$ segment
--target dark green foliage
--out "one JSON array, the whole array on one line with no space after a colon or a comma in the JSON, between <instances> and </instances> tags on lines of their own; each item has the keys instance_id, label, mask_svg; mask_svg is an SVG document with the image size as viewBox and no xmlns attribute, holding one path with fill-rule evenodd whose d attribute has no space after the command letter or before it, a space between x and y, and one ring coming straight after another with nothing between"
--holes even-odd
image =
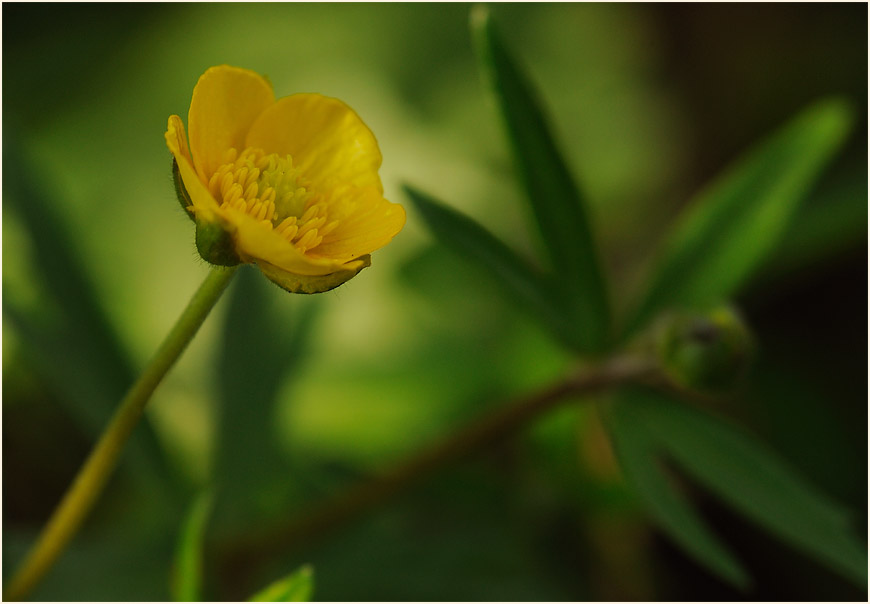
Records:
<instances>
[{"instance_id":1,"label":"dark green foliage","mask_svg":"<svg viewBox=\"0 0 870 604\"><path fill-rule=\"evenodd\" d=\"M502 114L521 180L525 188L554 276L553 280L564 313L572 325L570 336L579 350L586 352L599 352L609 343L610 317L605 283L601 270L592 227L587 216L588 210L551 133L535 91L503 43L487 10L479 5L472 12L472 29L481 66L495 93L495 97Z\"/></svg>"},{"instance_id":2,"label":"dark green foliage","mask_svg":"<svg viewBox=\"0 0 870 604\"><path fill-rule=\"evenodd\" d=\"M773 250L807 192L844 141L851 125L851 110L842 100L829 100L813 105L706 189L668 239L650 286L633 308L623 338L645 327L664 309L672 318L655 326L655 352L671 379L689 389L728 389L745 370L752 339L736 315L718 311L706 318L684 314L686 310L705 311L725 301L742 287ZM606 341L609 321L605 291L593 239L581 199L549 133L530 85L518 70L498 36L486 10L478 8L472 18L479 57L492 82L520 170L554 273L537 274L504 243L473 221L413 190L406 190L428 226L443 243L486 268L548 328L579 351L597 352ZM662 447L688 466L687 471L725 501L797 547L802 548L859 583L867 577L859 572L863 560L851 537L822 513L816 495L760 448L719 427L717 423L675 405L652 407L651 413L673 411L681 421L696 420L695 431L659 435L631 403L636 397L627 397L614 406L611 423L624 472L658 522L675 541L722 579L746 590L750 584L746 572L693 511L690 503L674 491L657 458ZM714 441L733 453L733 467L716 467L721 454L714 449L691 450ZM812 538L798 537L803 522L813 524ZM664 422L666 429L681 430L685 424ZM746 489L725 490L723 474L729 483ZM793 517L775 513L779 506L792 511ZM779 482L765 489L765 474ZM679 440L693 434L706 442Z\"/></svg>"},{"instance_id":3,"label":"dark green foliage","mask_svg":"<svg viewBox=\"0 0 870 604\"><path fill-rule=\"evenodd\" d=\"M115 405L134 381L135 369L93 286L92 276L84 265L75 237L34 174L32 167L21 153L10 152L20 143L11 127L4 134L3 162L7 172L4 182L4 211L14 212L21 220L32 243L35 277L47 297L41 300L41 308L25 307L4 290L3 317L22 334L28 356L33 360L35 369L83 432L94 439L105 426ZM130 443L131 461L146 472L140 477L152 481L152 486L162 484L161 493L165 496L169 491L164 490L174 479L166 466L164 455L147 418Z\"/></svg>"},{"instance_id":4,"label":"dark green foliage","mask_svg":"<svg viewBox=\"0 0 870 604\"><path fill-rule=\"evenodd\" d=\"M359 111L382 145L385 196L400 202L397 178L427 186L407 193L409 224L366 277L323 297L286 296L253 268L240 268L228 297L159 390L95 513L33 595L47 601L193 598L242 599L308 562L317 570L317 598L327 600L866 600L866 243L867 239L866 6L853 4L749 5L501 4L474 23L478 65L467 29L468 7L388 4L108 5L96 7L4 3L4 379L4 579L10 574L158 337L141 326L169 323L201 274L189 224L173 211L163 130L169 113L184 113L196 76L216 58L272 76L278 91L309 90L337 96ZM644 339L658 316L703 314L720 303L737 304L757 343L754 362L736 390L707 409L636 390L613 402L609 426L618 460L612 459L607 435L589 419L609 406L585 397L548 415L532 428L398 494L371 513L277 548L247 569L219 564L226 543L308 515L328 501L501 404L550 383L599 352ZM692 202L669 237L659 237L686 195L809 103L840 94L857 108L855 135L836 157L850 114L839 101L818 105L755 150ZM511 156L530 221L504 224L515 208L490 221L469 221L463 208L483 195L494 211L515 176L503 160ZM668 349L689 386L711 384L703 345ZM204 488L215 494L211 517L183 512ZM511 153L503 153L489 124L501 112ZM183 582L171 593L170 570L178 551ZM481 95L476 71L482 65L496 95ZM542 254L521 255L526 227ZM163 484L170 468L184 481L182 494ZM135 295L146 317L125 309ZM492 236L503 226L520 241ZM662 252L642 271L660 238ZM715 417L736 417L745 432ZM420 242L421 221L435 236Z\"/></svg>"},{"instance_id":5,"label":"dark green foliage","mask_svg":"<svg viewBox=\"0 0 870 604\"><path fill-rule=\"evenodd\" d=\"M608 415L608 423L621 467L627 481L634 487L652 518L668 536L691 556L723 580L745 590L750 586L750 579L741 564L710 530L694 509L685 495L679 492L666 472L658 456L659 442L634 408L635 399L624 394L624 399L616 402Z\"/></svg>"},{"instance_id":6,"label":"dark green foliage","mask_svg":"<svg viewBox=\"0 0 870 604\"><path fill-rule=\"evenodd\" d=\"M673 487L652 477L655 465L665 461L672 462L696 482L745 517L861 586L867 583L867 551L852 532L849 512L829 499L797 474L772 451L743 432L705 413L652 391L632 390L620 396L610 409L610 425L627 477L649 504L654 518L685 548L723 578L734 580L733 572L723 565L723 558L711 555L709 535L704 535L697 525L690 530L683 524L692 513L677 502Z\"/></svg>"},{"instance_id":7,"label":"dark green foliage","mask_svg":"<svg viewBox=\"0 0 870 604\"><path fill-rule=\"evenodd\" d=\"M275 409L279 391L287 376L292 376L300 369L316 320L317 306L294 297L292 304L284 293L273 286L253 267L243 266L239 271L229 292L228 306L216 369L217 426L215 459L212 473L216 492L214 528L219 535L232 534L281 511L289 490L297 483L285 474L288 470L280 452L275 427ZM252 498L249 493L269 493L268 497Z\"/></svg>"}]
</instances>

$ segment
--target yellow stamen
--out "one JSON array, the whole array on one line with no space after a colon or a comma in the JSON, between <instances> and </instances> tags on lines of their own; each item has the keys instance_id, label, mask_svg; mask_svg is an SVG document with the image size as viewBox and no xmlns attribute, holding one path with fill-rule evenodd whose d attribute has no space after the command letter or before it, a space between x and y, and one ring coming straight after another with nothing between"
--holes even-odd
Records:
<instances>
[{"instance_id":1,"label":"yellow stamen","mask_svg":"<svg viewBox=\"0 0 870 604\"><path fill-rule=\"evenodd\" d=\"M320 244L324 235L335 229L338 224L335 220L328 223L328 208L309 187L290 155L266 154L261 149L247 148L240 153L235 149L229 149L225 156L226 162L208 179L208 188L223 209L232 208L237 211L244 212L281 236L304 253Z\"/></svg>"}]
</instances>

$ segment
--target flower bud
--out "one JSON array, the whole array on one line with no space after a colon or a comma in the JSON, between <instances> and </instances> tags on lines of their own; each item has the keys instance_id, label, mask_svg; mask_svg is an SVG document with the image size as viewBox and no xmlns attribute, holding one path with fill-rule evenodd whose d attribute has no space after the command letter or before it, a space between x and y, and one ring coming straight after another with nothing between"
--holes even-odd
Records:
<instances>
[{"instance_id":1,"label":"flower bud","mask_svg":"<svg viewBox=\"0 0 870 604\"><path fill-rule=\"evenodd\" d=\"M750 332L740 316L731 308L721 307L705 313L685 313L668 315L662 318L657 331L657 354L665 372L675 383L688 388L705 391L723 391L732 388L746 371L752 352L753 344Z\"/></svg>"}]
</instances>

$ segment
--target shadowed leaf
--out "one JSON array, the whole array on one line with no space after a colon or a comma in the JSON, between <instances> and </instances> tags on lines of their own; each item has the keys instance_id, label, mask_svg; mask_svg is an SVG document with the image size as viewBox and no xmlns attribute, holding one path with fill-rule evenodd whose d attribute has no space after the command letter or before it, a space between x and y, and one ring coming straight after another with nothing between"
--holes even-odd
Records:
<instances>
[{"instance_id":1,"label":"shadowed leaf","mask_svg":"<svg viewBox=\"0 0 870 604\"><path fill-rule=\"evenodd\" d=\"M15 297L4 292L4 315L23 336L24 349L57 397L85 433L95 438L103 429L114 409L136 377L128 354L104 310L95 290L88 270L81 259L76 239L34 177L30 167L19 153L8 153L7 149L18 149L11 134L5 133L3 160L6 171L3 186L4 201L19 217L31 240L34 257L33 267L44 291L50 296L51 317L43 317L15 302ZM147 416L130 439L131 459L149 469L146 475L162 482L174 480Z\"/></svg>"},{"instance_id":2,"label":"shadowed leaf","mask_svg":"<svg viewBox=\"0 0 870 604\"><path fill-rule=\"evenodd\" d=\"M710 530L685 497L678 493L656 456L657 443L654 436L633 411L634 397L633 392L625 394L610 407L607 416L607 424L612 437L620 465L626 479L635 489L657 525L687 553L721 579L741 589L747 589L752 582L741 564Z\"/></svg>"},{"instance_id":3,"label":"shadowed leaf","mask_svg":"<svg viewBox=\"0 0 870 604\"><path fill-rule=\"evenodd\" d=\"M290 488L288 478L282 475L285 465L276 440L274 412L277 396L287 374L292 374L297 370L307 348L318 300L290 299L252 266L242 266L231 287L223 332L223 339L217 363L218 420L214 472L217 490L215 506L216 530L234 530L253 522L281 506L280 485ZM250 493L268 493L268 499L252 497Z\"/></svg>"},{"instance_id":4,"label":"shadowed leaf","mask_svg":"<svg viewBox=\"0 0 870 604\"><path fill-rule=\"evenodd\" d=\"M736 427L653 391L633 389L623 393L610 409L610 426L627 479L635 486L650 507L652 515L667 530L673 530L684 511L671 510L670 517L663 513L664 502L675 495L664 495L665 484L651 477L653 468L665 460L673 463L688 476L733 509L780 539L863 587L867 580L867 551L851 532L848 512L809 484L767 447ZM690 553L713 569L709 555L700 556L697 539L687 539L688 531L682 531L683 540L674 538Z\"/></svg>"},{"instance_id":5,"label":"shadowed leaf","mask_svg":"<svg viewBox=\"0 0 870 604\"><path fill-rule=\"evenodd\" d=\"M850 514L799 476L772 451L745 432L694 409L651 393L630 402L632 413L647 426L662 450L689 476L738 512L786 542L862 586L867 584L867 553L850 529Z\"/></svg>"}]
</instances>

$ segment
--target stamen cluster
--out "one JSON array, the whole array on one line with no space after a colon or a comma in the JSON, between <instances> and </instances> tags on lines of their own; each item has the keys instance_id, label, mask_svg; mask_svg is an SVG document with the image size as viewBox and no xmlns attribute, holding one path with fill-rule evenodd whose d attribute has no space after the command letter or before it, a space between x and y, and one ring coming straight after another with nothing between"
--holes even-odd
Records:
<instances>
[{"instance_id":1,"label":"stamen cluster","mask_svg":"<svg viewBox=\"0 0 870 604\"><path fill-rule=\"evenodd\" d=\"M302 178L299 169L294 166L291 155L266 154L260 149L248 148L240 153L233 147L226 152L225 161L211 177L208 183L209 190L224 210L232 208L256 219L266 228L274 230L303 253L317 247L326 235L336 228L338 221L327 222L328 214L326 205Z\"/></svg>"}]
</instances>

